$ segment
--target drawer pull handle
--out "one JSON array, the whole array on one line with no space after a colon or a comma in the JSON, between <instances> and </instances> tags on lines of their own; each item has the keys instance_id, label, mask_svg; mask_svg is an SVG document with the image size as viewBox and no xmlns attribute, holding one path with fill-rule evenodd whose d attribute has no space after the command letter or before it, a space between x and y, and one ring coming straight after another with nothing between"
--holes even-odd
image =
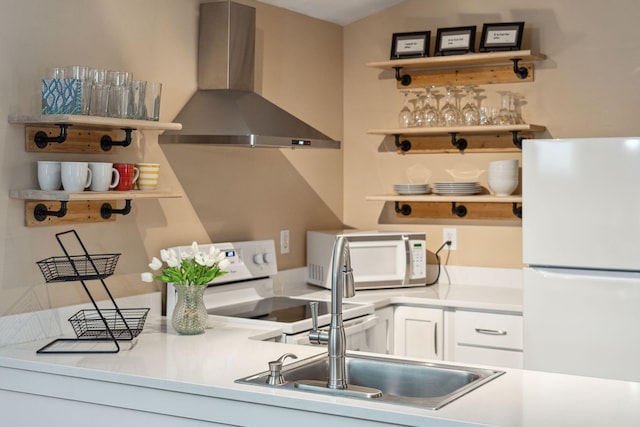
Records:
<instances>
[{"instance_id":1,"label":"drawer pull handle","mask_svg":"<svg viewBox=\"0 0 640 427\"><path fill-rule=\"evenodd\" d=\"M507 331L503 330L484 329L480 328L474 328L477 333L489 335L507 335Z\"/></svg>"}]
</instances>

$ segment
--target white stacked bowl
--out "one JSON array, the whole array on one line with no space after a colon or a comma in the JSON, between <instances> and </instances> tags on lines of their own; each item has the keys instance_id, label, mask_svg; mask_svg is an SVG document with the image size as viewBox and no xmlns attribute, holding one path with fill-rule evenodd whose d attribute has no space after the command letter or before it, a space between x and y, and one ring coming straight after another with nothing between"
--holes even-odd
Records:
<instances>
[{"instance_id":1,"label":"white stacked bowl","mask_svg":"<svg viewBox=\"0 0 640 427\"><path fill-rule=\"evenodd\" d=\"M518 185L519 179L519 175L518 160L502 160L489 163L488 174L488 185L497 197L503 197L511 195Z\"/></svg>"}]
</instances>

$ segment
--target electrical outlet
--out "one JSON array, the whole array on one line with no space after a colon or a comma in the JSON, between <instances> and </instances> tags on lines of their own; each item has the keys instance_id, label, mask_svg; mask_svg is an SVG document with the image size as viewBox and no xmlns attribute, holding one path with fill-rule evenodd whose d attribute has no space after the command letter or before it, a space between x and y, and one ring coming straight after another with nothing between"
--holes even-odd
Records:
<instances>
[{"instance_id":1,"label":"electrical outlet","mask_svg":"<svg viewBox=\"0 0 640 427\"><path fill-rule=\"evenodd\" d=\"M457 233L455 228L443 228L443 242L450 241L451 243L449 247L449 250L454 251L457 249Z\"/></svg>"},{"instance_id":2,"label":"electrical outlet","mask_svg":"<svg viewBox=\"0 0 640 427\"><path fill-rule=\"evenodd\" d=\"M280 254L285 254L289 253L290 244L289 235L289 230L281 230L280 233Z\"/></svg>"}]
</instances>

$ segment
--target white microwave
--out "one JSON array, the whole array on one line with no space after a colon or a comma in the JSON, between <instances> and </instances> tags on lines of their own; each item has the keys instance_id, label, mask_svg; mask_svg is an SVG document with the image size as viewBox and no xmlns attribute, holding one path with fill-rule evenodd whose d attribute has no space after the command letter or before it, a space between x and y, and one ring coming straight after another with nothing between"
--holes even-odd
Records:
<instances>
[{"instance_id":1,"label":"white microwave","mask_svg":"<svg viewBox=\"0 0 640 427\"><path fill-rule=\"evenodd\" d=\"M426 233L413 232L342 230L340 231L307 231L307 283L331 289L332 256L334 244L338 236L346 236L349 243L351 264L356 289L373 289L403 287L422 286L426 285L427 258L426 253Z\"/></svg>"}]
</instances>

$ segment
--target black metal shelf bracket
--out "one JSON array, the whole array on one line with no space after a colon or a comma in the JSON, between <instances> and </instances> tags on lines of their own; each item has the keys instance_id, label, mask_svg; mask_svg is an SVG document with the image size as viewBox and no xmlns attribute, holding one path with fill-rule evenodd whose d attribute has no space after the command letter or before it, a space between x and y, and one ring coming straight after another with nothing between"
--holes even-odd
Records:
<instances>
[{"instance_id":1,"label":"black metal shelf bracket","mask_svg":"<svg viewBox=\"0 0 640 427\"><path fill-rule=\"evenodd\" d=\"M114 214L128 215L131 211L131 199L125 199L125 207L122 209L114 209L110 203L104 203L101 208L101 215L104 220L108 219Z\"/></svg>"},{"instance_id":2,"label":"black metal shelf bracket","mask_svg":"<svg viewBox=\"0 0 640 427\"><path fill-rule=\"evenodd\" d=\"M119 146L126 147L130 145L132 141L132 131L136 129L132 128L122 128L123 131L125 131L125 139L121 141L113 141L109 135L103 135L100 141L101 149L104 151L110 151L113 146Z\"/></svg>"},{"instance_id":3,"label":"black metal shelf bracket","mask_svg":"<svg viewBox=\"0 0 640 427\"><path fill-rule=\"evenodd\" d=\"M512 211L514 215L518 218L522 219L522 206L518 206L518 204L514 202L513 205Z\"/></svg>"},{"instance_id":4,"label":"black metal shelf bracket","mask_svg":"<svg viewBox=\"0 0 640 427\"><path fill-rule=\"evenodd\" d=\"M457 133L455 132L451 132L450 135L451 135L451 139L452 145L462 152L463 151L467 148L468 144L466 139L462 138L457 138Z\"/></svg>"},{"instance_id":5,"label":"black metal shelf bracket","mask_svg":"<svg viewBox=\"0 0 640 427\"><path fill-rule=\"evenodd\" d=\"M41 222L45 220L50 216L54 216L60 218L64 217L67 212L67 201L60 201L60 209L57 211L53 211L49 210L45 204L40 203L35 206L34 211L34 217L37 221Z\"/></svg>"},{"instance_id":6,"label":"black metal shelf bracket","mask_svg":"<svg viewBox=\"0 0 640 427\"><path fill-rule=\"evenodd\" d=\"M395 146L398 148L402 148L400 149L404 152L409 152L412 146L410 141L405 139L401 141L400 140L400 134L394 134L395 142Z\"/></svg>"},{"instance_id":7,"label":"black metal shelf bracket","mask_svg":"<svg viewBox=\"0 0 640 427\"><path fill-rule=\"evenodd\" d=\"M407 204L404 204L400 205L400 203L396 201L395 204L395 212L398 213L402 213L402 215L407 216L411 215L412 210L411 206Z\"/></svg>"},{"instance_id":8,"label":"black metal shelf bracket","mask_svg":"<svg viewBox=\"0 0 640 427\"><path fill-rule=\"evenodd\" d=\"M511 58L511 61L513 61L513 70L516 76L520 79L526 79L528 76L528 69L525 67L520 67L518 62L522 59L520 58Z\"/></svg>"},{"instance_id":9,"label":"black metal shelf bracket","mask_svg":"<svg viewBox=\"0 0 640 427\"><path fill-rule=\"evenodd\" d=\"M518 135L519 131L511 131L513 136L513 143L518 149L522 149L522 143L525 138L523 137L519 137Z\"/></svg>"},{"instance_id":10,"label":"black metal shelf bracket","mask_svg":"<svg viewBox=\"0 0 640 427\"><path fill-rule=\"evenodd\" d=\"M401 71L402 67L393 67L395 70L395 76L396 80L402 84L402 86L408 86L410 85L412 81L412 77L408 74L401 74L400 69Z\"/></svg>"},{"instance_id":11,"label":"black metal shelf bracket","mask_svg":"<svg viewBox=\"0 0 640 427\"><path fill-rule=\"evenodd\" d=\"M42 131L38 131L34 136L34 143L38 148L43 149L47 147L51 143L61 143L67 140L67 128L72 125L66 124L56 124L60 129L60 134L57 136L49 137L46 132Z\"/></svg>"},{"instance_id":12,"label":"black metal shelf bracket","mask_svg":"<svg viewBox=\"0 0 640 427\"><path fill-rule=\"evenodd\" d=\"M452 202L452 206L451 213L461 218L465 217L467 214L467 208L463 205L456 205L456 202Z\"/></svg>"}]
</instances>

